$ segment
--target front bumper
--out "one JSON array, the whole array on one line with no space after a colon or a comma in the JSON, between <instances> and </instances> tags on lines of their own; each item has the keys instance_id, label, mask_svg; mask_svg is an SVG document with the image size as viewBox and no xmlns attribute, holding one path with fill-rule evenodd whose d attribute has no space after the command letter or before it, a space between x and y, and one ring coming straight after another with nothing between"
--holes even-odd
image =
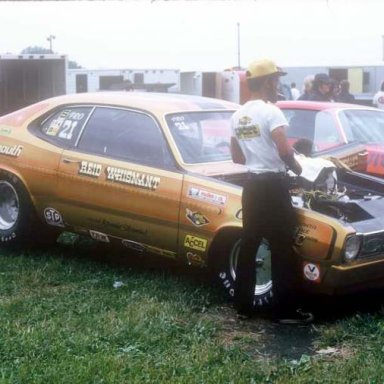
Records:
<instances>
[{"instance_id":1,"label":"front bumper","mask_svg":"<svg viewBox=\"0 0 384 384\"><path fill-rule=\"evenodd\" d=\"M306 281L304 283L304 290L315 293L332 294L342 294L355 292L373 288L384 287L384 254L381 260L376 259L371 261L357 262L352 264L334 265L327 267L323 270L321 281L318 283L314 283Z\"/></svg>"}]
</instances>

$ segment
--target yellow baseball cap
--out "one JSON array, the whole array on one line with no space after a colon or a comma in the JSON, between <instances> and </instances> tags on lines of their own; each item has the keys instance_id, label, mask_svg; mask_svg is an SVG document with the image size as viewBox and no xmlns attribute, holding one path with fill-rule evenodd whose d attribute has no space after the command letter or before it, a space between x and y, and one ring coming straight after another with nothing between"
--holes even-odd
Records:
<instances>
[{"instance_id":1,"label":"yellow baseball cap","mask_svg":"<svg viewBox=\"0 0 384 384\"><path fill-rule=\"evenodd\" d=\"M283 76L287 74L286 72L285 72L272 61L268 59L259 59L261 60L256 60L250 63L247 69L246 74L247 79L263 77L266 76L276 74L279 76Z\"/></svg>"}]
</instances>

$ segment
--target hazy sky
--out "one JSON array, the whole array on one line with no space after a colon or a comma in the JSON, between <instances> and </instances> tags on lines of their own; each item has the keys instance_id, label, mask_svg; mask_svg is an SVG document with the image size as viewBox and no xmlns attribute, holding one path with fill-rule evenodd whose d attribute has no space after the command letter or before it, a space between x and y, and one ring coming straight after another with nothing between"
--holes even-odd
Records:
<instances>
[{"instance_id":1,"label":"hazy sky","mask_svg":"<svg viewBox=\"0 0 384 384\"><path fill-rule=\"evenodd\" d=\"M184 70L221 70L238 64L238 23L240 23L240 65L245 66L252 60L259 57L271 57L281 66L300 65L323 65L374 64L383 63L384 0L176 0L128 0L124 1L54 1L0 2L0 53L19 53L24 47L37 45L49 48L47 37L51 34L56 37L53 41L53 51L67 56L87 68L174 68Z\"/></svg>"}]
</instances>

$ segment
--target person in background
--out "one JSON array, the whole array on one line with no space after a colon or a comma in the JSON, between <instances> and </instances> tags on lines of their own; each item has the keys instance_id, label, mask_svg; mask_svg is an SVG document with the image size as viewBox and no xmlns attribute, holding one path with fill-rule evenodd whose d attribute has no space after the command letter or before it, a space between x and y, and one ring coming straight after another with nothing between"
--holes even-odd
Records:
<instances>
[{"instance_id":1,"label":"person in background","mask_svg":"<svg viewBox=\"0 0 384 384\"><path fill-rule=\"evenodd\" d=\"M300 96L300 91L296 88L296 84L297 83L293 82L291 84L291 90L292 98L293 100L297 100Z\"/></svg>"},{"instance_id":2,"label":"person in background","mask_svg":"<svg viewBox=\"0 0 384 384\"><path fill-rule=\"evenodd\" d=\"M381 84L380 90L374 95L373 101L373 105L378 108L380 109L384 109L384 80Z\"/></svg>"},{"instance_id":3,"label":"person in background","mask_svg":"<svg viewBox=\"0 0 384 384\"><path fill-rule=\"evenodd\" d=\"M312 315L293 308L297 294L295 290L299 274L292 248L293 242L293 232L296 225L296 216L291 201L286 170L288 168L298 175L303 171L294 156L292 148L288 142L284 131L288 124L283 112L273 103L277 102L279 78L286 74L270 60L264 59L251 62L246 72L247 84L251 94L250 100L238 109L231 118L232 135L231 140L231 153L234 162L246 165L248 169L248 177L243 187L242 198L243 225L242 240L236 268L236 275L234 295L234 304L240 318L253 316L255 310L254 299L257 276L256 254L263 238L268 239L271 252L271 267L273 286L273 298L274 304L273 317L281 322L298 324L309 322L313 319Z\"/></svg>"},{"instance_id":4,"label":"person in background","mask_svg":"<svg viewBox=\"0 0 384 384\"><path fill-rule=\"evenodd\" d=\"M336 96L335 101L339 102L348 103L355 103L355 99L354 95L351 94L349 90L350 88L350 84L348 80L342 80L340 83L340 90L338 94Z\"/></svg>"},{"instance_id":5,"label":"person in background","mask_svg":"<svg viewBox=\"0 0 384 384\"><path fill-rule=\"evenodd\" d=\"M333 97L332 93L333 87L331 78L327 74L323 73L320 73L315 75L313 83L313 86L311 94L309 98L310 101L319 101L328 102L333 101L332 98Z\"/></svg>"},{"instance_id":6,"label":"person in background","mask_svg":"<svg viewBox=\"0 0 384 384\"><path fill-rule=\"evenodd\" d=\"M314 75L309 75L304 78L303 94L302 92L301 96L297 99L300 100L309 100L312 89L314 77Z\"/></svg>"}]
</instances>

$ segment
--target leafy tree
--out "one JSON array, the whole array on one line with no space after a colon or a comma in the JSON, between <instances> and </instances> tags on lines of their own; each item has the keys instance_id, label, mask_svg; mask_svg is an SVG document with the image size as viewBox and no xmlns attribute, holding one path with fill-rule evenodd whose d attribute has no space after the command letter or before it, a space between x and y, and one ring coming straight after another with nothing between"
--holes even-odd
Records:
<instances>
[{"instance_id":1,"label":"leafy tree","mask_svg":"<svg viewBox=\"0 0 384 384\"><path fill-rule=\"evenodd\" d=\"M43 47L37 46L28 46L21 51L21 54L51 54L52 52L48 49ZM68 63L68 68L71 69L79 69L83 67L76 62L77 61L69 60Z\"/></svg>"},{"instance_id":2,"label":"leafy tree","mask_svg":"<svg viewBox=\"0 0 384 384\"><path fill-rule=\"evenodd\" d=\"M43 47L37 46L28 46L21 51L21 54L48 54L53 53L48 49Z\"/></svg>"},{"instance_id":3,"label":"leafy tree","mask_svg":"<svg viewBox=\"0 0 384 384\"><path fill-rule=\"evenodd\" d=\"M76 61L69 60L68 63L68 68L71 69L78 69L82 68L81 64L80 66Z\"/></svg>"}]
</instances>

